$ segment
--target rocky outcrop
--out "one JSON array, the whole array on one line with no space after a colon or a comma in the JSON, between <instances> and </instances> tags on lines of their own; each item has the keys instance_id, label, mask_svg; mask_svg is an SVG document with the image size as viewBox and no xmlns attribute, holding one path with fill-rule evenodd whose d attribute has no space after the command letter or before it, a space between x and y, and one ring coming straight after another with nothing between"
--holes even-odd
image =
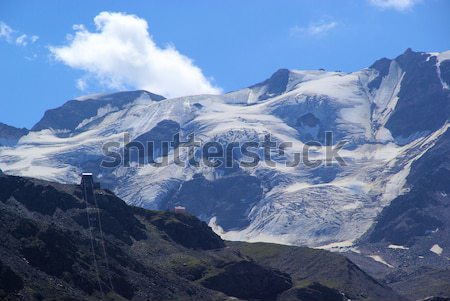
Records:
<instances>
[{"instance_id":1,"label":"rocky outcrop","mask_svg":"<svg viewBox=\"0 0 450 301\"><path fill-rule=\"evenodd\" d=\"M313 283L305 287L293 288L281 294L279 300L282 301L296 300L301 301L344 301L348 300L344 295L337 290L329 288L319 283Z\"/></svg>"},{"instance_id":2,"label":"rocky outcrop","mask_svg":"<svg viewBox=\"0 0 450 301\"><path fill-rule=\"evenodd\" d=\"M17 143L20 138L28 134L28 129L24 128L17 128L0 122L0 146L13 146Z\"/></svg>"},{"instance_id":3,"label":"rocky outcrop","mask_svg":"<svg viewBox=\"0 0 450 301\"><path fill-rule=\"evenodd\" d=\"M222 271L214 275L207 277L202 280L202 284L208 288L223 292L228 295L240 298L247 299L275 300L278 294L292 287L292 282L289 275L272 269L265 268L253 262L247 261L232 263L225 266Z\"/></svg>"}]
</instances>

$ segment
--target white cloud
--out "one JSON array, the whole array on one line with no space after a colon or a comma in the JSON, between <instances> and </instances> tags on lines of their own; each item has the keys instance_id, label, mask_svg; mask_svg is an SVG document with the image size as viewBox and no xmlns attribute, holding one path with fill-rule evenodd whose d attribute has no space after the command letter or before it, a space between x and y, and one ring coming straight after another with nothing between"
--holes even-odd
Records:
<instances>
[{"instance_id":1,"label":"white cloud","mask_svg":"<svg viewBox=\"0 0 450 301\"><path fill-rule=\"evenodd\" d=\"M86 80L84 78L80 78L76 80L76 86L79 90L83 91L86 90L87 86L88 86Z\"/></svg>"},{"instance_id":2,"label":"white cloud","mask_svg":"<svg viewBox=\"0 0 450 301\"><path fill-rule=\"evenodd\" d=\"M27 35L25 34L21 34L23 35L18 36L15 41L17 45L22 46L26 46L28 44L27 39Z\"/></svg>"},{"instance_id":3,"label":"white cloud","mask_svg":"<svg viewBox=\"0 0 450 301\"><path fill-rule=\"evenodd\" d=\"M370 0L370 3L375 6L385 9L393 9L401 11L404 11L411 8L421 0Z\"/></svg>"},{"instance_id":4,"label":"white cloud","mask_svg":"<svg viewBox=\"0 0 450 301\"><path fill-rule=\"evenodd\" d=\"M318 22L309 24L307 27L293 26L290 30L291 35L296 35L300 34L312 36L320 36L325 34L336 27L339 23L332 21L328 22L322 20Z\"/></svg>"},{"instance_id":5,"label":"white cloud","mask_svg":"<svg viewBox=\"0 0 450 301\"><path fill-rule=\"evenodd\" d=\"M0 38L2 38L8 41L12 40L11 39L11 35L13 32L12 28L5 23L0 21Z\"/></svg>"},{"instance_id":6,"label":"white cloud","mask_svg":"<svg viewBox=\"0 0 450 301\"><path fill-rule=\"evenodd\" d=\"M28 35L20 33L20 32L13 29L8 25L0 20L0 39L3 39L9 43L14 43L19 46L27 46L29 42L34 43L40 38L37 35L33 35L29 38Z\"/></svg>"},{"instance_id":7,"label":"white cloud","mask_svg":"<svg viewBox=\"0 0 450 301\"><path fill-rule=\"evenodd\" d=\"M33 60L37 59L38 55L35 53L32 54L28 56L25 56L25 59L29 61L35 61Z\"/></svg>"},{"instance_id":8,"label":"white cloud","mask_svg":"<svg viewBox=\"0 0 450 301\"><path fill-rule=\"evenodd\" d=\"M93 19L97 30L91 32L82 25L74 25L75 34L71 35L67 45L50 47L51 52L55 59L73 68L83 70L87 73L76 85L80 88L86 88L86 78L95 78L101 84L110 88L117 89L135 88L143 89L169 97L206 93L215 94L222 92L219 88L214 86L203 74L201 69L194 64L192 60L178 52L172 45L162 48L156 45L148 31L148 25L145 20L136 16L122 13L102 12Z\"/></svg>"}]
</instances>

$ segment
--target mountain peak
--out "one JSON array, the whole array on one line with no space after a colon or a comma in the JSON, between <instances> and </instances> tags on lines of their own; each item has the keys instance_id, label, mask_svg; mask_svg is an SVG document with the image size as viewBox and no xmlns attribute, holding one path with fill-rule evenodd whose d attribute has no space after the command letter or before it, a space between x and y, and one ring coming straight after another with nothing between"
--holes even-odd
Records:
<instances>
[{"instance_id":1,"label":"mountain peak","mask_svg":"<svg viewBox=\"0 0 450 301\"><path fill-rule=\"evenodd\" d=\"M120 101L125 98L133 100L144 95L150 97L152 100L157 101L165 99L163 96L149 92L145 90L133 90L129 91L122 91L110 93L97 93L81 96L74 99L79 101L100 100L106 101L109 100L116 101Z\"/></svg>"},{"instance_id":2,"label":"mountain peak","mask_svg":"<svg viewBox=\"0 0 450 301\"><path fill-rule=\"evenodd\" d=\"M25 128L17 128L0 122L0 146L3 145L12 146L10 145L15 145L19 139L23 136L28 134L29 130Z\"/></svg>"},{"instance_id":3,"label":"mountain peak","mask_svg":"<svg viewBox=\"0 0 450 301\"><path fill-rule=\"evenodd\" d=\"M413 48L407 48L404 53L405 54L413 53L415 52L411 49Z\"/></svg>"},{"instance_id":4,"label":"mountain peak","mask_svg":"<svg viewBox=\"0 0 450 301\"><path fill-rule=\"evenodd\" d=\"M129 91L117 92L109 94L93 94L70 100L57 108L46 111L42 119L37 124L33 126L32 131L39 131L44 129L67 130L75 130L81 122L97 115L99 109L108 106L113 110L118 110L138 99L146 99L150 101L160 101L165 99L165 97L142 90L137 90L135 91Z\"/></svg>"}]
</instances>

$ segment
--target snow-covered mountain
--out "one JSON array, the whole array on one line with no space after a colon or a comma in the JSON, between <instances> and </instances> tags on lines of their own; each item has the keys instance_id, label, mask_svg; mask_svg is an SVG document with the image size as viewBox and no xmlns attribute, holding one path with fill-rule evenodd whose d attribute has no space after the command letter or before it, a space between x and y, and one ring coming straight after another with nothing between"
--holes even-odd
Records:
<instances>
[{"instance_id":1,"label":"snow-covered mountain","mask_svg":"<svg viewBox=\"0 0 450 301\"><path fill-rule=\"evenodd\" d=\"M351 245L372 227L381 211L389 206L392 200L411 189L408 177L415 162L430 150L447 130L450 113L450 52L434 53L413 52L409 49L395 59L381 59L368 68L350 73L319 71L278 70L269 79L250 87L221 95L198 95L169 99L143 91L124 92L106 95L94 95L70 101L58 108L48 111L27 136L22 137L15 147L0 147L0 168L6 173L71 183L78 182L80 172L88 170L94 172L102 183L130 204L155 209L166 209L179 204L209 223L224 239L274 242L318 247L322 246ZM192 132L202 141L237 142L260 141L269 133L276 142L291 142L296 150L312 140L323 142L326 130L334 133L334 141L348 142L340 152L346 166L335 164L310 168L302 164L292 167L280 165L270 166L261 162L257 167L226 168L179 166L173 162L162 168L149 164L140 167L135 161L129 167L101 168L100 163L105 157L102 152L102 144L116 140L124 148L123 135L128 132L130 140L169 140L176 131L184 138ZM288 149L284 156L293 157ZM274 156L280 161L282 156Z\"/></svg>"}]
</instances>

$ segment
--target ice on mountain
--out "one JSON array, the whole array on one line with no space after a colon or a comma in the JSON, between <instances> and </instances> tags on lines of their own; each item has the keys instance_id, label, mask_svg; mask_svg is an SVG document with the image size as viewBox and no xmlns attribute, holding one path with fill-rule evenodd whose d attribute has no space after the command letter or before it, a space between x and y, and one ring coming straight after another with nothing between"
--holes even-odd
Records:
<instances>
[{"instance_id":1,"label":"ice on mountain","mask_svg":"<svg viewBox=\"0 0 450 301\"><path fill-rule=\"evenodd\" d=\"M430 251L440 256L441 254L442 256L443 250L438 244L434 244L430 249Z\"/></svg>"}]
</instances>

